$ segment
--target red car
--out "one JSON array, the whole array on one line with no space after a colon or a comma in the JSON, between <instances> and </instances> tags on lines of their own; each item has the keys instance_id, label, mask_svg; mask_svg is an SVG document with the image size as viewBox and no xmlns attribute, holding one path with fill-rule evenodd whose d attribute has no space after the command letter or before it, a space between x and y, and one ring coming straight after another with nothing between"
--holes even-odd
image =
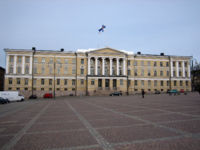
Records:
<instances>
[{"instance_id":1,"label":"red car","mask_svg":"<svg viewBox=\"0 0 200 150\"><path fill-rule=\"evenodd\" d=\"M53 98L53 97L52 93L45 93L43 97L44 98Z\"/></svg>"}]
</instances>

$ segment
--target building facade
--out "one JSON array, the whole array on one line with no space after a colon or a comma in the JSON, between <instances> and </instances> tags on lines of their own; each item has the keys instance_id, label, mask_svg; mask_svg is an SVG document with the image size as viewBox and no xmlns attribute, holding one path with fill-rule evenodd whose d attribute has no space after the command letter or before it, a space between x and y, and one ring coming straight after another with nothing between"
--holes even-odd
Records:
<instances>
[{"instance_id":1,"label":"building facade","mask_svg":"<svg viewBox=\"0 0 200 150\"><path fill-rule=\"evenodd\" d=\"M186 91L191 91L190 62L191 56L171 56L162 54L158 55L142 54L140 53L134 54L130 52L109 48L105 48L92 50L78 50L75 52L69 51L67 52L61 49L61 51L41 50L35 50L34 48L29 50L13 49L5 49L6 55L6 65L5 86L5 90L18 90L22 94L27 97L32 94L42 97L44 93L52 93L57 96L70 95L107 95L115 91L122 91L123 94L131 94L140 93L142 89L150 93L157 91L165 92L170 89L176 89L178 90L183 89Z\"/></svg>"},{"instance_id":2,"label":"building facade","mask_svg":"<svg viewBox=\"0 0 200 150\"><path fill-rule=\"evenodd\" d=\"M5 69L2 67L0 67L0 91L4 91L4 81L5 77L4 79L5 73Z\"/></svg>"}]
</instances>

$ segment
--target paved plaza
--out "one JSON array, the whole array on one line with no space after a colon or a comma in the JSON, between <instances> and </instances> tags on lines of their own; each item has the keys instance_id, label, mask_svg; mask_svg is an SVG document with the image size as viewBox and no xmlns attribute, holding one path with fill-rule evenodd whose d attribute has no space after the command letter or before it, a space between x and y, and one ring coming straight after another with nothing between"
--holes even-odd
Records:
<instances>
[{"instance_id":1,"label":"paved plaza","mask_svg":"<svg viewBox=\"0 0 200 150\"><path fill-rule=\"evenodd\" d=\"M191 93L187 95L171 96L165 94L159 95L146 95L143 100L140 95L132 96L108 97L65 97L53 99L30 100L23 102L12 103L5 105L0 105L0 149L5 150L200 150L200 96L196 93Z\"/></svg>"}]
</instances>

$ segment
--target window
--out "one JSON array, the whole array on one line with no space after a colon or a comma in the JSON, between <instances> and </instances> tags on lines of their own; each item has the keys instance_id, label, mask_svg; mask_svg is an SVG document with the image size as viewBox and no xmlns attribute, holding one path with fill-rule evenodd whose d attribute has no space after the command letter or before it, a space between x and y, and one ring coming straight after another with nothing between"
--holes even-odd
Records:
<instances>
[{"instance_id":1,"label":"window","mask_svg":"<svg viewBox=\"0 0 200 150\"><path fill-rule=\"evenodd\" d=\"M160 76L163 76L163 71L160 71Z\"/></svg>"},{"instance_id":2,"label":"window","mask_svg":"<svg viewBox=\"0 0 200 150\"><path fill-rule=\"evenodd\" d=\"M84 85L84 79L81 79L81 85Z\"/></svg>"},{"instance_id":3,"label":"window","mask_svg":"<svg viewBox=\"0 0 200 150\"><path fill-rule=\"evenodd\" d=\"M128 66L130 66L130 60L128 60Z\"/></svg>"},{"instance_id":4,"label":"window","mask_svg":"<svg viewBox=\"0 0 200 150\"><path fill-rule=\"evenodd\" d=\"M29 63L30 62L30 58L29 57L25 57L25 63Z\"/></svg>"},{"instance_id":5,"label":"window","mask_svg":"<svg viewBox=\"0 0 200 150\"><path fill-rule=\"evenodd\" d=\"M188 72L186 70L185 72L185 77L189 76L188 75Z\"/></svg>"},{"instance_id":6,"label":"window","mask_svg":"<svg viewBox=\"0 0 200 150\"><path fill-rule=\"evenodd\" d=\"M75 88L72 88L72 91L75 91Z\"/></svg>"},{"instance_id":7,"label":"window","mask_svg":"<svg viewBox=\"0 0 200 150\"><path fill-rule=\"evenodd\" d=\"M128 86L132 85L131 84L131 80L128 80Z\"/></svg>"},{"instance_id":8,"label":"window","mask_svg":"<svg viewBox=\"0 0 200 150\"><path fill-rule=\"evenodd\" d=\"M76 64L76 59L74 59L76 58L72 59L72 64Z\"/></svg>"},{"instance_id":9,"label":"window","mask_svg":"<svg viewBox=\"0 0 200 150\"><path fill-rule=\"evenodd\" d=\"M179 62L179 67L181 67L181 62Z\"/></svg>"},{"instance_id":10,"label":"window","mask_svg":"<svg viewBox=\"0 0 200 150\"><path fill-rule=\"evenodd\" d=\"M14 62L14 56L10 56L9 58L9 62L12 63Z\"/></svg>"},{"instance_id":11,"label":"window","mask_svg":"<svg viewBox=\"0 0 200 150\"><path fill-rule=\"evenodd\" d=\"M20 80L21 82L20 78L17 78L17 84L20 84Z\"/></svg>"},{"instance_id":12,"label":"window","mask_svg":"<svg viewBox=\"0 0 200 150\"><path fill-rule=\"evenodd\" d=\"M73 66L72 69L72 74L75 74L76 72L76 66Z\"/></svg>"},{"instance_id":13,"label":"window","mask_svg":"<svg viewBox=\"0 0 200 150\"><path fill-rule=\"evenodd\" d=\"M68 81L67 79L64 79L64 85L67 85Z\"/></svg>"},{"instance_id":14,"label":"window","mask_svg":"<svg viewBox=\"0 0 200 150\"><path fill-rule=\"evenodd\" d=\"M67 74L68 72L68 67L69 66L65 65L64 70L64 74Z\"/></svg>"},{"instance_id":15,"label":"window","mask_svg":"<svg viewBox=\"0 0 200 150\"><path fill-rule=\"evenodd\" d=\"M157 80L154 80L154 86L157 86Z\"/></svg>"},{"instance_id":16,"label":"window","mask_svg":"<svg viewBox=\"0 0 200 150\"><path fill-rule=\"evenodd\" d=\"M58 91L60 91L60 88L55 89Z\"/></svg>"},{"instance_id":17,"label":"window","mask_svg":"<svg viewBox=\"0 0 200 150\"><path fill-rule=\"evenodd\" d=\"M148 66L151 66L151 62L149 60L148 62Z\"/></svg>"},{"instance_id":18,"label":"window","mask_svg":"<svg viewBox=\"0 0 200 150\"><path fill-rule=\"evenodd\" d=\"M81 64L84 64L84 59L81 59Z\"/></svg>"},{"instance_id":19,"label":"window","mask_svg":"<svg viewBox=\"0 0 200 150\"><path fill-rule=\"evenodd\" d=\"M144 61L141 61L141 66L144 66Z\"/></svg>"},{"instance_id":20,"label":"window","mask_svg":"<svg viewBox=\"0 0 200 150\"><path fill-rule=\"evenodd\" d=\"M176 71L173 71L173 76L176 76Z\"/></svg>"},{"instance_id":21,"label":"window","mask_svg":"<svg viewBox=\"0 0 200 150\"><path fill-rule=\"evenodd\" d=\"M148 80L148 86L151 86L151 80Z\"/></svg>"},{"instance_id":22,"label":"window","mask_svg":"<svg viewBox=\"0 0 200 150\"><path fill-rule=\"evenodd\" d=\"M154 66L157 66L157 62L154 62Z\"/></svg>"},{"instance_id":23,"label":"window","mask_svg":"<svg viewBox=\"0 0 200 150\"><path fill-rule=\"evenodd\" d=\"M61 59L59 58L57 58L56 61L57 64L61 64Z\"/></svg>"},{"instance_id":24,"label":"window","mask_svg":"<svg viewBox=\"0 0 200 150\"><path fill-rule=\"evenodd\" d=\"M179 72L179 76L182 76L182 72L180 70Z\"/></svg>"},{"instance_id":25,"label":"window","mask_svg":"<svg viewBox=\"0 0 200 150\"><path fill-rule=\"evenodd\" d=\"M137 86L138 84L137 80L135 80L134 85Z\"/></svg>"},{"instance_id":26,"label":"window","mask_svg":"<svg viewBox=\"0 0 200 150\"><path fill-rule=\"evenodd\" d=\"M174 80L174 86L178 85L177 84L176 80L175 82Z\"/></svg>"},{"instance_id":27,"label":"window","mask_svg":"<svg viewBox=\"0 0 200 150\"><path fill-rule=\"evenodd\" d=\"M60 67L57 67L57 74L60 74Z\"/></svg>"},{"instance_id":28,"label":"window","mask_svg":"<svg viewBox=\"0 0 200 150\"><path fill-rule=\"evenodd\" d=\"M160 85L163 86L163 81L160 81Z\"/></svg>"},{"instance_id":29,"label":"window","mask_svg":"<svg viewBox=\"0 0 200 150\"><path fill-rule=\"evenodd\" d=\"M37 79L33 79L33 84L36 85Z\"/></svg>"},{"instance_id":30,"label":"window","mask_svg":"<svg viewBox=\"0 0 200 150\"><path fill-rule=\"evenodd\" d=\"M167 71L167 76L169 76L169 71Z\"/></svg>"},{"instance_id":31,"label":"window","mask_svg":"<svg viewBox=\"0 0 200 150\"><path fill-rule=\"evenodd\" d=\"M44 91L44 88L41 88L41 91Z\"/></svg>"},{"instance_id":32,"label":"window","mask_svg":"<svg viewBox=\"0 0 200 150\"><path fill-rule=\"evenodd\" d=\"M17 74L21 74L21 66L18 66L17 69Z\"/></svg>"},{"instance_id":33,"label":"window","mask_svg":"<svg viewBox=\"0 0 200 150\"><path fill-rule=\"evenodd\" d=\"M57 79L57 85L60 85L60 79Z\"/></svg>"},{"instance_id":34,"label":"window","mask_svg":"<svg viewBox=\"0 0 200 150\"><path fill-rule=\"evenodd\" d=\"M9 66L9 73L13 73L13 66Z\"/></svg>"},{"instance_id":35,"label":"window","mask_svg":"<svg viewBox=\"0 0 200 150\"><path fill-rule=\"evenodd\" d=\"M49 91L52 91L52 88L49 88Z\"/></svg>"},{"instance_id":36,"label":"window","mask_svg":"<svg viewBox=\"0 0 200 150\"><path fill-rule=\"evenodd\" d=\"M17 60L17 63L21 63L22 61L22 57L20 55Z\"/></svg>"},{"instance_id":37,"label":"window","mask_svg":"<svg viewBox=\"0 0 200 150\"><path fill-rule=\"evenodd\" d=\"M144 69L142 69L141 72L141 76L144 76Z\"/></svg>"},{"instance_id":38,"label":"window","mask_svg":"<svg viewBox=\"0 0 200 150\"><path fill-rule=\"evenodd\" d=\"M166 62L166 67L168 67L169 66L169 62Z\"/></svg>"},{"instance_id":39,"label":"window","mask_svg":"<svg viewBox=\"0 0 200 150\"><path fill-rule=\"evenodd\" d=\"M167 86L169 86L169 81L167 81Z\"/></svg>"},{"instance_id":40,"label":"window","mask_svg":"<svg viewBox=\"0 0 200 150\"><path fill-rule=\"evenodd\" d=\"M12 85L12 78L10 78L8 80L10 85L11 83Z\"/></svg>"},{"instance_id":41,"label":"window","mask_svg":"<svg viewBox=\"0 0 200 150\"><path fill-rule=\"evenodd\" d=\"M25 91L29 90L27 89L29 88L24 88Z\"/></svg>"},{"instance_id":42,"label":"window","mask_svg":"<svg viewBox=\"0 0 200 150\"><path fill-rule=\"evenodd\" d=\"M163 67L163 62L160 62L160 67Z\"/></svg>"},{"instance_id":43,"label":"window","mask_svg":"<svg viewBox=\"0 0 200 150\"><path fill-rule=\"evenodd\" d=\"M12 90L11 86L10 88L9 86L8 90Z\"/></svg>"},{"instance_id":44,"label":"window","mask_svg":"<svg viewBox=\"0 0 200 150\"><path fill-rule=\"evenodd\" d=\"M134 61L134 66L137 66L137 61Z\"/></svg>"},{"instance_id":45,"label":"window","mask_svg":"<svg viewBox=\"0 0 200 150\"><path fill-rule=\"evenodd\" d=\"M42 74L45 74L45 67L46 66L42 65Z\"/></svg>"},{"instance_id":46,"label":"window","mask_svg":"<svg viewBox=\"0 0 200 150\"><path fill-rule=\"evenodd\" d=\"M141 80L141 85L144 86L144 80Z\"/></svg>"},{"instance_id":47,"label":"window","mask_svg":"<svg viewBox=\"0 0 200 150\"><path fill-rule=\"evenodd\" d=\"M91 80L91 85L95 85L95 80Z\"/></svg>"},{"instance_id":48,"label":"window","mask_svg":"<svg viewBox=\"0 0 200 150\"><path fill-rule=\"evenodd\" d=\"M52 85L52 79L49 79L49 85Z\"/></svg>"},{"instance_id":49,"label":"window","mask_svg":"<svg viewBox=\"0 0 200 150\"><path fill-rule=\"evenodd\" d=\"M148 70L148 76L151 76L151 70Z\"/></svg>"},{"instance_id":50,"label":"window","mask_svg":"<svg viewBox=\"0 0 200 150\"><path fill-rule=\"evenodd\" d=\"M186 82L186 86L188 86L189 85L187 80Z\"/></svg>"},{"instance_id":51,"label":"window","mask_svg":"<svg viewBox=\"0 0 200 150\"><path fill-rule=\"evenodd\" d=\"M63 89L66 91L69 89L65 88Z\"/></svg>"},{"instance_id":52,"label":"window","mask_svg":"<svg viewBox=\"0 0 200 150\"><path fill-rule=\"evenodd\" d=\"M75 85L76 81L75 79L72 79L72 85Z\"/></svg>"},{"instance_id":53,"label":"window","mask_svg":"<svg viewBox=\"0 0 200 150\"><path fill-rule=\"evenodd\" d=\"M81 75L85 74L84 73L84 68L81 68Z\"/></svg>"},{"instance_id":54,"label":"window","mask_svg":"<svg viewBox=\"0 0 200 150\"><path fill-rule=\"evenodd\" d=\"M53 58L50 58L49 60L49 64L53 64Z\"/></svg>"},{"instance_id":55,"label":"window","mask_svg":"<svg viewBox=\"0 0 200 150\"><path fill-rule=\"evenodd\" d=\"M24 84L27 85L28 85L28 83L29 79L27 78L25 78Z\"/></svg>"},{"instance_id":56,"label":"window","mask_svg":"<svg viewBox=\"0 0 200 150\"><path fill-rule=\"evenodd\" d=\"M68 59L64 59L65 64L68 64Z\"/></svg>"},{"instance_id":57,"label":"window","mask_svg":"<svg viewBox=\"0 0 200 150\"><path fill-rule=\"evenodd\" d=\"M36 74L37 74L37 66L34 66L33 73Z\"/></svg>"},{"instance_id":58,"label":"window","mask_svg":"<svg viewBox=\"0 0 200 150\"><path fill-rule=\"evenodd\" d=\"M53 67L51 66L49 66L49 74L53 74Z\"/></svg>"},{"instance_id":59,"label":"window","mask_svg":"<svg viewBox=\"0 0 200 150\"><path fill-rule=\"evenodd\" d=\"M131 75L131 71L132 70L128 69L128 75Z\"/></svg>"},{"instance_id":60,"label":"window","mask_svg":"<svg viewBox=\"0 0 200 150\"><path fill-rule=\"evenodd\" d=\"M45 63L45 59L46 58L42 57L42 63Z\"/></svg>"},{"instance_id":61,"label":"window","mask_svg":"<svg viewBox=\"0 0 200 150\"><path fill-rule=\"evenodd\" d=\"M183 81L180 81L180 86L183 86Z\"/></svg>"},{"instance_id":62,"label":"window","mask_svg":"<svg viewBox=\"0 0 200 150\"><path fill-rule=\"evenodd\" d=\"M123 79L120 79L120 85L123 85Z\"/></svg>"},{"instance_id":63,"label":"window","mask_svg":"<svg viewBox=\"0 0 200 150\"><path fill-rule=\"evenodd\" d=\"M38 63L38 58L34 58L34 63Z\"/></svg>"},{"instance_id":64,"label":"window","mask_svg":"<svg viewBox=\"0 0 200 150\"><path fill-rule=\"evenodd\" d=\"M134 72L134 76L137 76L137 69L135 69Z\"/></svg>"},{"instance_id":65,"label":"window","mask_svg":"<svg viewBox=\"0 0 200 150\"><path fill-rule=\"evenodd\" d=\"M173 66L174 68L176 64L174 63L176 62L173 62Z\"/></svg>"},{"instance_id":66,"label":"window","mask_svg":"<svg viewBox=\"0 0 200 150\"><path fill-rule=\"evenodd\" d=\"M155 69L154 73L154 76L157 76L157 71Z\"/></svg>"},{"instance_id":67,"label":"window","mask_svg":"<svg viewBox=\"0 0 200 150\"><path fill-rule=\"evenodd\" d=\"M27 64L25 67L25 74L29 74L29 66Z\"/></svg>"},{"instance_id":68,"label":"window","mask_svg":"<svg viewBox=\"0 0 200 150\"><path fill-rule=\"evenodd\" d=\"M187 67L187 62L185 62L185 67Z\"/></svg>"},{"instance_id":69,"label":"window","mask_svg":"<svg viewBox=\"0 0 200 150\"><path fill-rule=\"evenodd\" d=\"M41 85L44 85L45 84L45 80L43 79L41 79Z\"/></svg>"}]
</instances>

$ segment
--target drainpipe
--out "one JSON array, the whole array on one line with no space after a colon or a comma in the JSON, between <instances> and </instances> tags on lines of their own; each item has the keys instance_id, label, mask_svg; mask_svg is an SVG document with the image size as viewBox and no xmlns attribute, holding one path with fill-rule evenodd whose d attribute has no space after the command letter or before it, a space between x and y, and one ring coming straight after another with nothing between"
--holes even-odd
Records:
<instances>
[{"instance_id":1,"label":"drainpipe","mask_svg":"<svg viewBox=\"0 0 200 150\"><path fill-rule=\"evenodd\" d=\"M34 75L34 71L33 73L34 69L34 57L36 50L36 48L34 47L32 47L32 94L33 96L34 83L33 85Z\"/></svg>"},{"instance_id":2,"label":"drainpipe","mask_svg":"<svg viewBox=\"0 0 200 150\"><path fill-rule=\"evenodd\" d=\"M75 51L76 59L76 77L75 90L75 96L77 96L77 53Z\"/></svg>"}]
</instances>

